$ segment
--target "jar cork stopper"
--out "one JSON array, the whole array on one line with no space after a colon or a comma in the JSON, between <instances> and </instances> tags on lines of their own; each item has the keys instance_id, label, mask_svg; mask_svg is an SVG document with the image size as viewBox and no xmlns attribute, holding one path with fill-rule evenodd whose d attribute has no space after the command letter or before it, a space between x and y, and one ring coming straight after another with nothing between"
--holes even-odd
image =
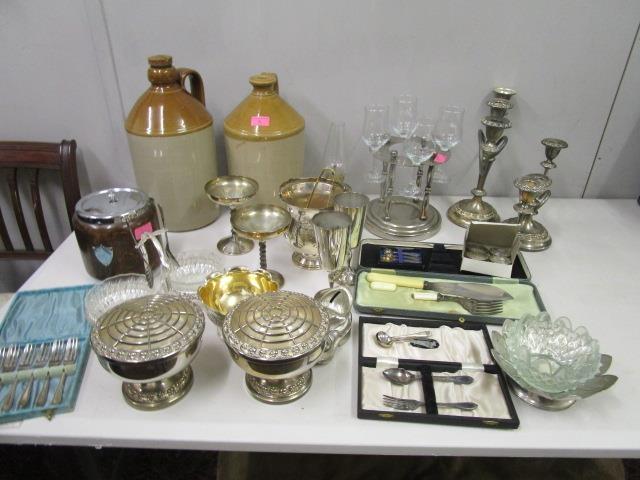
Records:
<instances>
[{"instance_id":1,"label":"jar cork stopper","mask_svg":"<svg viewBox=\"0 0 640 480\"><path fill-rule=\"evenodd\" d=\"M263 89L275 91L278 94L278 78L275 73L267 72L263 72L259 74L253 75L249 78L250 84L255 88L263 90Z\"/></svg>"},{"instance_id":2,"label":"jar cork stopper","mask_svg":"<svg viewBox=\"0 0 640 480\"><path fill-rule=\"evenodd\" d=\"M168 55L156 55L148 57L149 68L148 69L147 76L150 82L155 85L161 86L178 82L179 78L179 73L172 65L172 57Z\"/></svg>"},{"instance_id":3,"label":"jar cork stopper","mask_svg":"<svg viewBox=\"0 0 640 480\"><path fill-rule=\"evenodd\" d=\"M167 68L172 66L172 57L169 55L164 55L155 55L148 57L148 62L151 67L156 68Z\"/></svg>"}]
</instances>

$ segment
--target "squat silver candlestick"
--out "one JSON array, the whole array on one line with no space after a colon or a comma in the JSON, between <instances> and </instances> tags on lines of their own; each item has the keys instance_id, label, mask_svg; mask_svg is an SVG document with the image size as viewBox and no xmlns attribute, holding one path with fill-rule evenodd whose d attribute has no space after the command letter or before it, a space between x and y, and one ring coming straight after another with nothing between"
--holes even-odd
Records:
<instances>
[{"instance_id":1,"label":"squat silver candlestick","mask_svg":"<svg viewBox=\"0 0 640 480\"><path fill-rule=\"evenodd\" d=\"M551 193L550 189L552 182L546 175L538 174L529 174L515 180L514 185L519 191L519 196L520 202L514 205L514 210L518 213L518 217L511 218L504 221L503 223L520 224L520 249L526 251L539 251L546 250L550 245L552 241L550 234L542 224L534 220L533 217L549 198Z\"/></svg>"},{"instance_id":2,"label":"squat silver candlestick","mask_svg":"<svg viewBox=\"0 0 640 480\"><path fill-rule=\"evenodd\" d=\"M548 173L551 169L555 169L557 166L554 162L554 160L559 154L561 150L567 148L568 144L563 140L555 138L544 138L541 142L545 147L545 152L546 160L540 163L544 169L544 175L548 177Z\"/></svg>"},{"instance_id":3,"label":"squat silver candlestick","mask_svg":"<svg viewBox=\"0 0 640 480\"><path fill-rule=\"evenodd\" d=\"M498 87L493 90L496 97L486 103L490 108L490 115L482 119L481 122L486 131L478 130L479 156L479 175L476 187L471 190L472 198L458 201L448 209L447 216L451 222L464 228L468 228L472 221L495 222L501 220L495 208L483 199L486 194L484 187L489 172L497 156L504 149L508 142L508 137L503 136L504 130L511 128L511 123L506 117L508 112L513 106L509 99L517 93L513 90L503 87Z\"/></svg>"}]
</instances>

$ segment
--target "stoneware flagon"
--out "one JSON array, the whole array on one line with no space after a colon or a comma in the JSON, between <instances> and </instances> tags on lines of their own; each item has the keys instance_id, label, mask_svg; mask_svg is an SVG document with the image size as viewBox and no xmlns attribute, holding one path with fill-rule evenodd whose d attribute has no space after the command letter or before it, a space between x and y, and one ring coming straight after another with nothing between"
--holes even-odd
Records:
<instances>
[{"instance_id":1,"label":"stoneware flagon","mask_svg":"<svg viewBox=\"0 0 640 480\"><path fill-rule=\"evenodd\" d=\"M166 227L172 231L187 231L202 227L214 221L219 215L219 206L209 201L203 189L204 182L217 176L217 165L212 116L205 109L204 88L201 76L194 70L174 67L170 55L156 55L149 58L148 78L152 85L141 96L130 111L125 123L136 179L140 189L154 198L164 210ZM191 93L184 88L188 78L191 86Z\"/></svg>"},{"instance_id":2,"label":"stoneware flagon","mask_svg":"<svg viewBox=\"0 0 640 480\"><path fill-rule=\"evenodd\" d=\"M229 174L254 178L261 185L257 194L250 203L262 203L271 204L279 202L279 186L290 178L302 177L304 158L304 135L305 123L303 117L286 102L279 94L278 76L274 73L263 73L249 77L249 81L253 88L252 92L227 116L224 122L225 143Z\"/></svg>"}]
</instances>

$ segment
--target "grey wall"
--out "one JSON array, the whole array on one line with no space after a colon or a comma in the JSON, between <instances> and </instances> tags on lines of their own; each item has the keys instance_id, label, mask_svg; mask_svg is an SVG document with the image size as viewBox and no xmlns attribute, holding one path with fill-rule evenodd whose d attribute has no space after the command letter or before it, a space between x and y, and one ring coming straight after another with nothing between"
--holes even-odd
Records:
<instances>
[{"instance_id":1,"label":"grey wall","mask_svg":"<svg viewBox=\"0 0 640 480\"><path fill-rule=\"evenodd\" d=\"M496 163L486 186L490 194L515 196L512 181L517 176L537 170L544 154L539 140L549 135L566 139L571 147L561 154L558 171L554 172L554 196L568 197L591 196L638 196L640 174L638 134L640 47L634 50L623 78L640 19L640 3L634 0L599 2L540 0L536 2L443 0L391 2L365 0L312 2L289 0L253 1L193 0L187 3L164 0L58 0L55 5L45 0L5 0L0 3L0 60L4 66L0 99L0 137L4 139L54 141L75 137L79 146L82 193L109 186L135 184L122 124L126 113L146 86L146 56L158 53L172 54L176 65L198 69L205 80L207 105L215 119L220 165L225 170L221 127L223 118L249 92L248 75L265 70L279 73L282 95L307 119L306 173L317 173L330 121L345 120L350 148L350 183L358 190L374 192L359 173L368 166L368 155L359 138L363 104L374 102L390 103L394 94L413 93L419 97L421 113L435 115L439 106L452 103L466 107L464 139L447 167L452 182L437 187L437 193L467 194L477 178L476 133L492 86L503 85L517 89L508 146ZM24 277L0 269L0 291L20 283Z\"/></svg>"}]
</instances>

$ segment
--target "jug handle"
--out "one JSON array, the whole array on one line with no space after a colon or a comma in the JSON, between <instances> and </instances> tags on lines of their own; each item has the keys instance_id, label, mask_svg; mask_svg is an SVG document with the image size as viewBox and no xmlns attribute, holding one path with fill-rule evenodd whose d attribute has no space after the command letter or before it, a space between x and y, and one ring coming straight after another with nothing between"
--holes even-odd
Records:
<instances>
[{"instance_id":1,"label":"jug handle","mask_svg":"<svg viewBox=\"0 0 640 480\"><path fill-rule=\"evenodd\" d=\"M185 68L177 68L178 72L180 76L180 81L181 87L189 93L201 103L205 106L205 96L203 82L201 77L199 73L193 69ZM186 85L188 79L190 79L191 91L187 90Z\"/></svg>"}]
</instances>

